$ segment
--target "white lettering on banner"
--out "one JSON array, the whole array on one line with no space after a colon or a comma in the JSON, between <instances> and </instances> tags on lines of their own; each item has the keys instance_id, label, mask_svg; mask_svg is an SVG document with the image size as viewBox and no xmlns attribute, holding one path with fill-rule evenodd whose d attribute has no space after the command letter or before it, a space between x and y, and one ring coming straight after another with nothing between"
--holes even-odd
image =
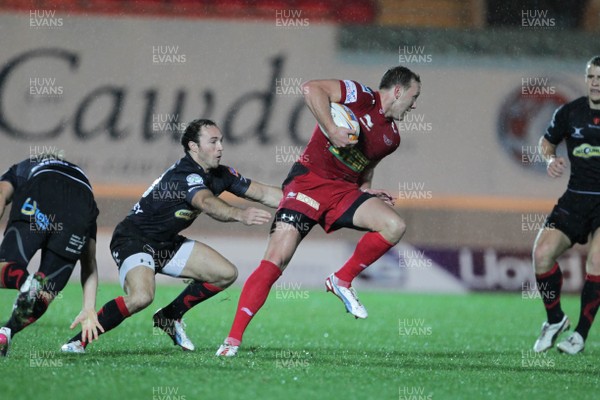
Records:
<instances>
[{"instance_id":1,"label":"white lettering on banner","mask_svg":"<svg viewBox=\"0 0 600 400\"><path fill-rule=\"evenodd\" d=\"M477 269L481 272L477 273L473 257L473 250L463 247L459 252L459 271L460 277L470 289L485 290L501 289L514 291L522 290L523 284L532 278L530 255L522 258L511 255L507 256L498 256L494 249L486 249L483 254L483 263ZM560 260L561 269L564 274L563 291L575 290L583 279L580 254L571 253Z\"/></svg>"},{"instance_id":2,"label":"white lettering on banner","mask_svg":"<svg viewBox=\"0 0 600 400\"><path fill-rule=\"evenodd\" d=\"M243 174L268 183L281 183L285 178L291 158L279 159L273 155L273 146L306 146L317 123L301 97L296 95L298 78L305 80L324 78L350 79L375 89L389 65L376 57L368 63L354 63L357 53L338 58L338 28L327 24L311 24L310 29L273 32L273 23L240 24L234 21L216 20L201 24L164 18L108 18L80 15L69 15L68 28L41 35L33 33L21 14L0 14L0 25L8 27L9 38L27 37L31 40L6 40L0 58L0 155L7 165L17 162L30 144L45 144L63 149L67 158L81 164L94 184L148 184L182 155L179 137L184 124L196 118L211 118L221 127L224 137L224 163L233 163ZM546 62L531 61L525 68L516 61L506 61L508 67L498 70L490 63L465 63L457 56L449 61L459 69L432 63L427 66L427 79L423 76L423 99L406 118L426 119L407 123L400 148L382 161L375 174L378 187L394 190L399 180L423 182L437 194L456 194L468 196L514 196L516 183L521 197L549 198L556 196L558 182L550 183L533 174L523 173L519 141L517 152L519 169L505 165L506 158L481 156L484 148L496 153L499 148L498 135L483 134L496 126L519 127L518 121L530 121L527 128L539 138L540 126L548 123L557 104L545 103L543 107L530 107L537 99L525 96L531 103L522 105L506 100L506 112L513 120L499 120L506 98L502 95L512 86L521 97L522 78L536 78L530 71L546 71ZM455 111L443 102L448 96L426 96L426 87L455 95L455 103L472 110L478 118L467 118L455 125ZM571 85L575 94L584 88L579 72L568 63L562 63L552 70ZM404 56L429 56L431 49L418 43L398 43ZM155 56L187 56L186 63L159 65L152 63L153 46L158 46ZM474 96L464 91L454 92L452 87L480 87L491 96ZM41 9L34 12L33 18L58 18L62 13ZM141 45L132 32L146 32L140 55L129 50ZM219 36L219 51L213 51L211 42L197 39ZM576 98L557 86L557 98ZM315 66L313 54L328 54ZM410 68L423 75L422 65L411 63ZM35 78L47 79L43 84L28 85ZM47 95L28 95L30 87ZM456 157L457 145L469 153ZM363 118L364 133L368 132L369 123ZM440 174L440 165L453 175ZM556 79L551 76L547 85L556 85ZM246 74L235 74L241 64ZM289 95L277 95L278 87ZM528 114L520 110L540 110ZM204 50L212 56L203 58ZM430 164L424 160L441 160ZM331 71L322 76L318 71ZM410 171L409 178L401 171Z\"/></svg>"}]
</instances>

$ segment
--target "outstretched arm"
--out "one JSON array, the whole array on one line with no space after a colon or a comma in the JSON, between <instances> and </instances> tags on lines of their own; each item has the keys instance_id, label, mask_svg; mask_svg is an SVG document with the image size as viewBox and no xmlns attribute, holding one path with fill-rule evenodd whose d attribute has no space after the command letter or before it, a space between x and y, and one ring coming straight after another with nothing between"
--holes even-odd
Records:
<instances>
[{"instance_id":1,"label":"outstretched arm","mask_svg":"<svg viewBox=\"0 0 600 400\"><path fill-rule=\"evenodd\" d=\"M271 208L277 208L278 205L282 198L282 190L278 187L261 183L256 181L252 181L250 185L245 194L245 197L251 200L259 202Z\"/></svg>"},{"instance_id":2,"label":"outstretched arm","mask_svg":"<svg viewBox=\"0 0 600 400\"><path fill-rule=\"evenodd\" d=\"M197 191L192 200L192 206L219 221L226 222L241 222L246 225L260 225L269 221L272 215L266 211L257 208L251 207L244 209L232 206L214 195L210 190L205 189Z\"/></svg>"},{"instance_id":3,"label":"outstretched arm","mask_svg":"<svg viewBox=\"0 0 600 400\"><path fill-rule=\"evenodd\" d=\"M96 311L96 298L98 282L98 278L96 258L96 241L90 238L80 260L81 266L81 280L83 292L83 303L82 310L72 323L70 327L72 329L81 323L82 335L82 341L88 343L99 338L98 330L104 333L104 329L98 321Z\"/></svg>"},{"instance_id":4,"label":"outstretched arm","mask_svg":"<svg viewBox=\"0 0 600 400\"><path fill-rule=\"evenodd\" d=\"M7 181L0 181L0 219L3 215L4 211L7 204L9 204L12 199L12 194L13 196L14 189L11 183Z\"/></svg>"}]
</instances>

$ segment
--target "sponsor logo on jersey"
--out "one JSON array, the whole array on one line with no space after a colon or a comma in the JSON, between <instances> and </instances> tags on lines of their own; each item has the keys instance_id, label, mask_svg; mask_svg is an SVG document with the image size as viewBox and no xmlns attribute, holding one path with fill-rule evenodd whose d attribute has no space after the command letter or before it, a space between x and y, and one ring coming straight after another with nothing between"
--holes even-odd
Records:
<instances>
[{"instance_id":1,"label":"sponsor logo on jersey","mask_svg":"<svg viewBox=\"0 0 600 400\"><path fill-rule=\"evenodd\" d=\"M235 176L238 177L240 176L237 170L231 167L228 167L230 173Z\"/></svg>"},{"instance_id":2,"label":"sponsor logo on jersey","mask_svg":"<svg viewBox=\"0 0 600 400\"><path fill-rule=\"evenodd\" d=\"M297 200L303 202L307 204L316 210L318 210L321 204L312 198L302 193L298 193L296 197Z\"/></svg>"},{"instance_id":3,"label":"sponsor logo on jersey","mask_svg":"<svg viewBox=\"0 0 600 400\"><path fill-rule=\"evenodd\" d=\"M289 192L286 197L287 198L295 198L297 194L298 193L291 191L293 192Z\"/></svg>"},{"instance_id":4,"label":"sponsor logo on jersey","mask_svg":"<svg viewBox=\"0 0 600 400\"><path fill-rule=\"evenodd\" d=\"M356 101L357 99L357 89L356 85L353 81L347 80L342 81L344 82L346 90L346 97L344 103L351 103Z\"/></svg>"},{"instance_id":5,"label":"sponsor logo on jersey","mask_svg":"<svg viewBox=\"0 0 600 400\"><path fill-rule=\"evenodd\" d=\"M23 204L21 211L22 214L28 216L35 224L38 229L46 231L50 229L54 225L48 216L41 211L38 207L37 201L33 200L29 197L28 197Z\"/></svg>"},{"instance_id":6,"label":"sponsor logo on jersey","mask_svg":"<svg viewBox=\"0 0 600 400\"><path fill-rule=\"evenodd\" d=\"M385 135L383 135L383 138L384 142L387 146L391 146L393 143L394 142Z\"/></svg>"},{"instance_id":7,"label":"sponsor logo on jersey","mask_svg":"<svg viewBox=\"0 0 600 400\"><path fill-rule=\"evenodd\" d=\"M571 135L571 138L578 139L583 139L584 137L582 133L581 132L582 128L573 127L574 131Z\"/></svg>"},{"instance_id":8,"label":"sponsor logo on jersey","mask_svg":"<svg viewBox=\"0 0 600 400\"><path fill-rule=\"evenodd\" d=\"M359 150L355 147L338 149L333 146L329 146L329 151L340 161L345 165L351 169L356 172L362 172L369 164L369 159Z\"/></svg>"},{"instance_id":9,"label":"sponsor logo on jersey","mask_svg":"<svg viewBox=\"0 0 600 400\"><path fill-rule=\"evenodd\" d=\"M196 174L191 174L186 177L186 180L189 186L197 185L201 185L204 183L202 178L200 175Z\"/></svg>"},{"instance_id":10,"label":"sponsor logo on jersey","mask_svg":"<svg viewBox=\"0 0 600 400\"><path fill-rule=\"evenodd\" d=\"M573 149L573 155L577 157L583 158L587 158L596 157L600 156L600 146L592 146L586 143L585 143Z\"/></svg>"},{"instance_id":11,"label":"sponsor logo on jersey","mask_svg":"<svg viewBox=\"0 0 600 400\"><path fill-rule=\"evenodd\" d=\"M175 212L175 217L178 218L182 219L189 220L195 219L198 214L198 212L185 209L180 209Z\"/></svg>"}]
</instances>

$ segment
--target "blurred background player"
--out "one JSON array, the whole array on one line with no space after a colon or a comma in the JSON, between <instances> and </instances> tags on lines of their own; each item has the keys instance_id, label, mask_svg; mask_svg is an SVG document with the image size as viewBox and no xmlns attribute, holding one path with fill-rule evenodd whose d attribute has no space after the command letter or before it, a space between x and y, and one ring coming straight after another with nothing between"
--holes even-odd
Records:
<instances>
[{"instance_id":1,"label":"blurred background player","mask_svg":"<svg viewBox=\"0 0 600 400\"><path fill-rule=\"evenodd\" d=\"M562 273L556 259L576 243L586 244L591 233L592 238L586 264L586 276L581 295L581 307L578 325L570 336L556 345L559 351L570 354L576 354L582 351L600 302L600 221L600 56L595 56L586 64L586 73L587 97L581 97L558 108L545 135L540 139L540 152L547 161L547 174L554 178L561 177L567 166L565 158L556 156L556 147L561 141L565 140L571 167L571 173L567 189L548 217L544 228L539 232L533 248L533 259L537 285L547 312L547 321L543 323L541 333L534 345L535 352L542 352L552 347L558 336L569 328L570 321L561 308L560 297L562 282Z\"/></svg>"},{"instance_id":2,"label":"blurred background player","mask_svg":"<svg viewBox=\"0 0 600 400\"><path fill-rule=\"evenodd\" d=\"M394 121L402 121L406 113L414 109L421 89L420 76L407 68L399 66L387 71L382 78L377 92L352 80L313 80L302 85L305 102L324 131L317 126L299 162L295 163L283 185L284 197L277 210L267 249L263 260L244 285L230 333L218 350L217 356L232 356L236 354L244 332L253 317L265 302L271 287L281 275L301 241L317 222L328 233L344 227L368 232L360 240L353 254L343 267L326 279L326 288L342 300L347 311L357 318L366 318L368 314L351 284L353 279L400 241L405 231L405 224L393 209L393 196L388 192L370 188L375 168L379 161L394 151L400 145L400 136ZM360 137L351 139L352 130L334 125L330 110L331 102L346 104L360 121Z\"/></svg>"},{"instance_id":3,"label":"blurred background player","mask_svg":"<svg viewBox=\"0 0 600 400\"><path fill-rule=\"evenodd\" d=\"M217 197L225 191L275 208L283 195L279 188L246 179L234 169L220 164L223 150L221 131L212 120L200 119L190 122L180 140L186 155L154 181L128 215L115 229L110 246L113 257L119 269L120 284L127 293L106 303L98 313L98 319L106 331L113 329L126 318L148 306L154 299L156 273L193 280L173 302L157 311L153 317L154 325L167 333L175 344L186 350L193 351L195 347L186 335L181 318L189 309L215 295L233 283L237 277L237 268L219 253L205 244L184 237L178 234L190 226L202 211L217 220L225 222L240 222L246 225L260 225L270 221L271 215L266 211L252 207L244 209L232 206ZM80 333L62 347L62 351L84 353L87 343Z\"/></svg>"},{"instance_id":4,"label":"blurred background player","mask_svg":"<svg viewBox=\"0 0 600 400\"><path fill-rule=\"evenodd\" d=\"M81 324L83 338L88 341L96 340L102 328L97 319L95 308L98 278L96 260L96 219L99 214L90 184L84 172L76 165L62 159L55 155L48 154L26 160L14 165L0 177L0 218L7 204L13 203L5 233L0 249L0 287L20 290L10 319L0 330L0 354L5 357L12 337L17 333L40 318L46 311L50 303L66 285L77 261L81 260L81 281L83 289L83 307L70 328ZM28 274L27 266L37 250L41 250L41 260L38 272Z\"/></svg>"}]
</instances>

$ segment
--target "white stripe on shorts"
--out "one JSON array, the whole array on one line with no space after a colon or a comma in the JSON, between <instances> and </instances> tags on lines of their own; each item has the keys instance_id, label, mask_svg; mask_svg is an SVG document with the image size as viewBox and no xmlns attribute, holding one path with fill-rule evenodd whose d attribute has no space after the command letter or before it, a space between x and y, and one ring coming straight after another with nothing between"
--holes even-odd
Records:
<instances>
[{"instance_id":1,"label":"white stripe on shorts","mask_svg":"<svg viewBox=\"0 0 600 400\"><path fill-rule=\"evenodd\" d=\"M132 255L125 259L121 265L119 272L119 277L120 283L122 288L125 289L124 285L126 276L129 271L134 268L141 265L149 268L155 271L155 264L153 258L150 254L141 252Z\"/></svg>"},{"instance_id":2,"label":"white stripe on shorts","mask_svg":"<svg viewBox=\"0 0 600 400\"><path fill-rule=\"evenodd\" d=\"M174 277L180 277L183 270L190 256L194 246L195 241L190 239L186 239L184 243L180 247L177 252L173 257L162 270L160 273Z\"/></svg>"}]
</instances>

